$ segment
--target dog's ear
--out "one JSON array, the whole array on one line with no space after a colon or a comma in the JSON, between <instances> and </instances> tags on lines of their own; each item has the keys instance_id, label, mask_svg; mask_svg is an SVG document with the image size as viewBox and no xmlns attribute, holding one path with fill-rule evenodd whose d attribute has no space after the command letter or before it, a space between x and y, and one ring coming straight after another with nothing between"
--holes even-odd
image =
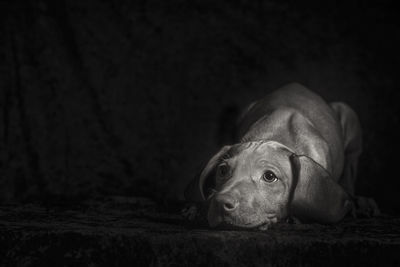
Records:
<instances>
[{"instance_id":1,"label":"dog's ear","mask_svg":"<svg viewBox=\"0 0 400 267\"><path fill-rule=\"evenodd\" d=\"M230 146L224 146L210 159L206 165L198 175L193 179L191 181L187 186L184 193L185 199L191 201L200 202L206 200L208 195L209 190L215 187L215 168L220 158L223 154L229 150Z\"/></svg>"},{"instance_id":2,"label":"dog's ear","mask_svg":"<svg viewBox=\"0 0 400 267\"><path fill-rule=\"evenodd\" d=\"M293 154L290 156L293 168L293 189L290 207L290 213L294 216L302 220L315 221L325 223L334 223L342 219L351 208L352 203L349 196L340 185L333 180L327 170L312 159L306 156L301 156Z\"/></svg>"}]
</instances>

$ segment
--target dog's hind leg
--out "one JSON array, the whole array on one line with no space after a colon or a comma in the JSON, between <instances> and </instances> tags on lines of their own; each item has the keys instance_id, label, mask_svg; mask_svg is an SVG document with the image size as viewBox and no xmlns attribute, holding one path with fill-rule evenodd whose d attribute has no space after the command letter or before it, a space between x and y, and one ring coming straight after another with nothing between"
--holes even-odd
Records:
<instances>
[{"instance_id":1,"label":"dog's hind leg","mask_svg":"<svg viewBox=\"0 0 400 267\"><path fill-rule=\"evenodd\" d=\"M340 102L329 103L336 113L341 124L343 137L345 158L343 171L339 182L350 195L354 197L355 203L355 213L358 215L364 215L368 216L373 215L379 215L380 212L376 203L373 199L357 196L355 196L355 189L354 189L357 176L357 170L359 157L362 151L362 133L360 123L357 115L347 104Z\"/></svg>"},{"instance_id":2,"label":"dog's hind leg","mask_svg":"<svg viewBox=\"0 0 400 267\"><path fill-rule=\"evenodd\" d=\"M349 194L354 195L354 187L357 176L358 159L362 151L362 139L361 128L359 120L356 114L347 104L340 102L329 103L336 113L340 122L342 130L342 134L344 146L345 159L343 172L339 182L345 189Z\"/></svg>"}]
</instances>

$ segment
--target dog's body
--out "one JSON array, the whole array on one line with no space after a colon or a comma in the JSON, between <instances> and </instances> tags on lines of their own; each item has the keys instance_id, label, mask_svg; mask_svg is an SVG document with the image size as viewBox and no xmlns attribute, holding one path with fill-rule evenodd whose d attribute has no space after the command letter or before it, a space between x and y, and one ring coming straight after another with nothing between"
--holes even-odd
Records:
<instances>
[{"instance_id":1,"label":"dog's body","mask_svg":"<svg viewBox=\"0 0 400 267\"><path fill-rule=\"evenodd\" d=\"M346 186L354 183L355 174L350 178L352 171L344 171L347 175L341 179L346 155L351 154L357 154L353 158L358 158L362 151L361 134L361 128L357 117L353 110L344 103L336 102L328 104L319 96L299 84L290 84L251 104L241 116L239 124L239 134L242 140L272 140L280 143L288 147L299 155L305 155L311 158L325 168L331 175L331 179L338 182L342 182ZM348 187L349 193L353 193L353 187ZM357 161L351 163L356 170ZM353 168L348 164L345 168Z\"/></svg>"},{"instance_id":2,"label":"dog's body","mask_svg":"<svg viewBox=\"0 0 400 267\"><path fill-rule=\"evenodd\" d=\"M190 200L208 202L208 220L210 225L215 226L223 222L244 227L252 227L268 225L291 216L305 220L313 220L323 222L335 222L340 220L353 208L354 190L358 158L361 152L361 129L357 116L351 108L342 103L327 104L322 98L299 84L290 84L251 104L239 118L239 143L223 147L208 163L198 178L193 181L189 186L185 195Z\"/></svg>"}]
</instances>

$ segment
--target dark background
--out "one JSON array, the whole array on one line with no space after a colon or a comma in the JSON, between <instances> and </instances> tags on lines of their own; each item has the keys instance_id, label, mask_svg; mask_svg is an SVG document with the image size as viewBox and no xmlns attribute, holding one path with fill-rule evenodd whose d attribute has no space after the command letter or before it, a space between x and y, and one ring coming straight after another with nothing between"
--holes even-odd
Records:
<instances>
[{"instance_id":1,"label":"dark background","mask_svg":"<svg viewBox=\"0 0 400 267\"><path fill-rule=\"evenodd\" d=\"M181 199L184 186L193 176L199 165L217 150L229 135L230 123L241 108L270 91L290 82L297 81L310 88L329 101L346 101L359 115L364 131L364 151L361 161L358 191L361 195L374 197L385 213L400 213L399 181L399 84L397 79L400 41L397 23L398 11L390 1L346 1L342 3L320 1L306 5L300 1L286 2L276 1L87 1L18 1L0 2L0 203L86 199L110 195L145 196L160 200Z\"/></svg>"}]
</instances>

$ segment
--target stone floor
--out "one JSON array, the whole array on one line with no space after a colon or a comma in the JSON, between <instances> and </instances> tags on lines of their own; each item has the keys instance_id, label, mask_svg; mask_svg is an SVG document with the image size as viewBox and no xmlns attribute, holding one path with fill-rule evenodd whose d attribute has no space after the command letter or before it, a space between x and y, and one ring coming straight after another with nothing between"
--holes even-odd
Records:
<instances>
[{"instance_id":1,"label":"stone floor","mask_svg":"<svg viewBox=\"0 0 400 267\"><path fill-rule=\"evenodd\" d=\"M388 216L369 219L348 219L339 224L332 226L316 224L280 224L265 232L228 230L212 230L199 223L189 223L181 217L179 211L182 207L183 203L156 203L148 199L115 197L104 200L90 201L83 204L46 206L29 204L16 206L10 205L0 207L0 266L191 266L195 265L208 266L313 266L356 266L385 265L400 266L400 218Z\"/></svg>"}]
</instances>

